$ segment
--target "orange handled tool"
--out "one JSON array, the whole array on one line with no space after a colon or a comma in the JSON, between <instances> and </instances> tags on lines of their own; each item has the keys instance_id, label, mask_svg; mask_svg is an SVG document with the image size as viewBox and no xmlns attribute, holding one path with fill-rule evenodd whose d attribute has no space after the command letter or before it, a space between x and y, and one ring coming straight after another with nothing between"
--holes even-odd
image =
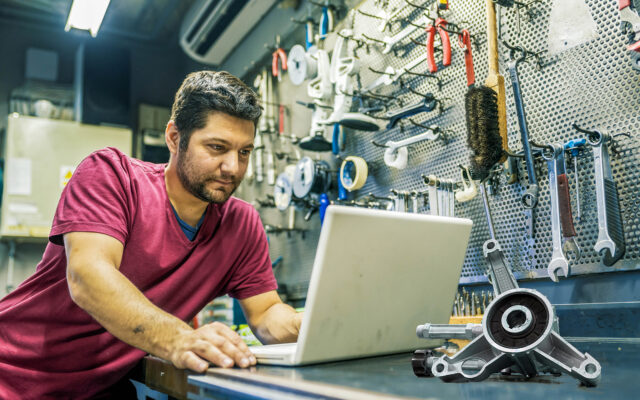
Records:
<instances>
[{"instance_id":1,"label":"orange handled tool","mask_svg":"<svg viewBox=\"0 0 640 400\"><path fill-rule=\"evenodd\" d=\"M465 28L458 36L458 43L460 47L464 49L465 64L467 80L467 86L469 87L475 84L475 76L473 62L472 50L471 46L470 33Z\"/></svg>"},{"instance_id":2,"label":"orange handled tool","mask_svg":"<svg viewBox=\"0 0 640 400\"><path fill-rule=\"evenodd\" d=\"M434 45L435 33L438 32L441 40L443 53L443 60L442 62L443 66L449 66L451 63L451 50L449 34L444 28L446 27L447 21L441 18L436 18L435 25L428 25L426 29L427 35L427 64L429 72L433 73L437 72L437 66L434 53L435 50Z\"/></svg>"},{"instance_id":3,"label":"orange handled tool","mask_svg":"<svg viewBox=\"0 0 640 400\"><path fill-rule=\"evenodd\" d=\"M281 80L282 72L287 70L287 56L285 52L282 48L277 48L272 55L272 75L278 78L278 82Z\"/></svg>"}]
</instances>

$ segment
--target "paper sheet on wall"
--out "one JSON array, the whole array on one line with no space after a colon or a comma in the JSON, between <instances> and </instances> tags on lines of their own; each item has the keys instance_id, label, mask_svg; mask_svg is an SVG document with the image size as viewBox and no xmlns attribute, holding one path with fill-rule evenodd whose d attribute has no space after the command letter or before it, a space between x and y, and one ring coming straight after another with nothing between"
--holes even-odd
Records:
<instances>
[{"instance_id":1,"label":"paper sheet on wall","mask_svg":"<svg viewBox=\"0 0 640 400\"><path fill-rule=\"evenodd\" d=\"M6 190L9 195L31 195L32 185L32 180L31 175L32 167L31 160L27 158L8 158L6 163L7 175Z\"/></svg>"}]
</instances>

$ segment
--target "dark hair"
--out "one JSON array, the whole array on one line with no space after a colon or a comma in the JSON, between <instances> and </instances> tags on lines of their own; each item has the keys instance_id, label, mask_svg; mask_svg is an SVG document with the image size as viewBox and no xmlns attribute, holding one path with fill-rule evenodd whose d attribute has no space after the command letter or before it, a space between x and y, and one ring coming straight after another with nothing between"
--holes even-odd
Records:
<instances>
[{"instance_id":1,"label":"dark hair","mask_svg":"<svg viewBox=\"0 0 640 400\"><path fill-rule=\"evenodd\" d=\"M171 118L175 123L180 134L179 151L186 151L192 131L206 127L209 115L213 112L222 112L243 119L252 121L256 127L261 114L259 99L256 93L252 90L239 79L226 71L199 71L188 74L176 94L172 109Z\"/></svg>"}]
</instances>

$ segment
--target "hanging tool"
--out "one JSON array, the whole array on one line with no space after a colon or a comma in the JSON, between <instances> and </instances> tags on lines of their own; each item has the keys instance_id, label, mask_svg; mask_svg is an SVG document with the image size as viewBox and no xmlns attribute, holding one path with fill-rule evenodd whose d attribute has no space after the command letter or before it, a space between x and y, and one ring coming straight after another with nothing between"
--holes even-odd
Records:
<instances>
[{"instance_id":1,"label":"hanging tool","mask_svg":"<svg viewBox=\"0 0 640 400\"><path fill-rule=\"evenodd\" d=\"M428 23L428 20L424 15L417 19L416 24L409 25L397 34L393 36L385 36L382 40L384 47L381 54L387 54L391 52L397 44L401 42L419 29L419 26L423 26Z\"/></svg>"},{"instance_id":2,"label":"hanging tool","mask_svg":"<svg viewBox=\"0 0 640 400\"><path fill-rule=\"evenodd\" d=\"M610 158L607 146L613 138L606 132L601 130L590 133L587 140L593 149L596 189L598 220L598 239L593 249L600 254L604 265L611 266L624 256L626 248L620 206L616 184L613 177Z\"/></svg>"},{"instance_id":3,"label":"hanging tool","mask_svg":"<svg viewBox=\"0 0 640 400\"><path fill-rule=\"evenodd\" d=\"M492 218L485 186L484 182L480 182L479 186L489 230L490 238L483 245L483 253L485 258L489 265L489 278L496 294L499 295L507 291L518 287L516 280L513 274L499 243L496 238Z\"/></svg>"},{"instance_id":4,"label":"hanging tool","mask_svg":"<svg viewBox=\"0 0 640 400\"><path fill-rule=\"evenodd\" d=\"M295 165L290 165L285 168L285 171L278 175L274 188L274 199L276 207L279 211L284 211L291 205L293 198L293 182L295 171Z\"/></svg>"},{"instance_id":5,"label":"hanging tool","mask_svg":"<svg viewBox=\"0 0 640 400\"><path fill-rule=\"evenodd\" d=\"M403 140L397 141L387 141L385 144L386 149L384 155L384 160L386 165L397 169L402 169L406 168L408 159L408 151L407 146L426 140L434 140L440 138L440 132L438 127L434 125L430 127L430 129L425 132Z\"/></svg>"},{"instance_id":6,"label":"hanging tool","mask_svg":"<svg viewBox=\"0 0 640 400\"><path fill-rule=\"evenodd\" d=\"M461 168L461 181L463 188L462 190L455 193L455 197L456 201L460 202L464 202L469 201L477 195L478 191L469 171L468 167L464 166L460 166Z\"/></svg>"},{"instance_id":7,"label":"hanging tool","mask_svg":"<svg viewBox=\"0 0 640 400\"><path fill-rule=\"evenodd\" d=\"M465 71L466 71L467 85L468 88L472 87L475 83L475 74L474 70L472 50L471 39L470 33L464 28L458 36L458 43L460 48L464 49Z\"/></svg>"},{"instance_id":8,"label":"hanging tool","mask_svg":"<svg viewBox=\"0 0 640 400\"><path fill-rule=\"evenodd\" d=\"M564 144L564 148L566 152L569 152L573 159L575 188L576 206L575 220L579 223L581 219L580 192L579 180L578 159L581 149L586 145L586 139L582 138L574 139L569 141Z\"/></svg>"},{"instance_id":9,"label":"hanging tool","mask_svg":"<svg viewBox=\"0 0 640 400\"><path fill-rule=\"evenodd\" d=\"M328 0L327 0L322 8L322 13L320 21L319 34L319 39L322 40L326 39L328 33L332 32L334 28L334 22L335 18L333 8L329 4Z\"/></svg>"},{"instance_id":10,"label":"hanging tool","mask_svg":"<svg viewBox=\"0 0 640 400\"><path fill-rule=\"evenodd\" d=\"M284 71L288 70L287 69L287 56L284 50L280 46L280 38L281 37L277 36L276 41L276 47L272 55L272 75L277 78L280 83Z\"/></svg>"},{"instance_id":11,"label":"hanging tool","mask_svg":"<svg viewBox=\"0 0 640 400\"><path fill-rule=\"evenodd\" d=\"M621 28L623 33L627 35L628 41L627 49L631 54L632 64L633 68L640 71L640 17L637 3L630 0L618 0L619 8L619 13L621 21Z\"/></svg>"},{"instance_id":12,"label":"hanging tool","mask_svg":"<svg viewBox=\"0 0 640 400\"><path fill-rule=\"evenodd\" d=\"M495 6L493 0L487 0L487 21L488 25L487 38L488 45L489 73L485 81L485 85L489 87L496 92L497 96L499 132L502 139L502 148L507 151L509 150L508 146L507 127L506 104L506 99L504 78L499 71L498 43L497 38L496 23ZM502 156L502 161L506 160L506 154Z\"/></svg>"},{"instance_id":13,"label":"hanging tool","mask_svg":"<svg viewBox=\"0 0 640 400\"><path fill-rule=\"evenodd\" d=\"M526 166L528 178L528 186L522 195L521 199L523 206L527 209L532 209L536 207L538 200L538 194L539 188L536 175L533 154L532 154L524 105L517 69L519 64L526 59L527 54L522 47L517 47L510 52L510 61L507 63L513 89L515 106L517 114ZM532 210L530 223L533 224L534 219L534 215ZM515 57L518 52L519 56Z\"/></svg>"},{"instance_id":14,"label":"hanging tool","mask_svg":"<svg viewBox=\"0 0 640 400\"><path fill-rule=\"evenodd\" d=\"M580 249L575 240L576 235L571 214L570 197L568 189L568 182L565 171L564 148L561 144L554 143L542 152L543 158L547 160L549 175L549 183L551 207L552 237L553 248L552 253L551 260L548 267L548 273L553 282L558 282L558 273L561 271L567 278L570 274L570 264L566 254L569 252L575 252L576 259L580 258Z\"/></svg>"},{"instance_id":15,"label":"hanging tool","mask_svg":"<svg viewBox=\"0 0 640 400\"><path fill-rule=\"evenodd\" d=\"M432 94L428 93L423 99L413 104L408 105L398 110L389 111L385 114L385 118L389 120L386 127L388 129L392 129L396 125L399 120L424 112L428 112L433 111L438 104L438 102Z\"/></svg>"},{"instance_id":16,"label":"hanging tool","mask_svg":"<svg viewBox=\"0 0 640 400\"><path fill-rule=\"evenodd\" d=\"M308 157L303 157L296 165L293 182L293 193L296 197L301 199L307 197L310 193L319 194L324 193L328 191L331 185L332 181L329 164L324 161L314 161Z\"/></svg>"},{"instance_id":17,"label":"hanging tool","mask_svg":"<svg viewBox=\"0 0 640 400\"><path fill-rule=\"evenodd\" d=\"M435 24L430 24L426 27L427 37L427 64L429 72L433 73L437 72L438 68L436 63L434 54L435 50L434 43L436 30L440 37L443 54L442 66L449 66L451 63L451 50L449 34L446 30L447 21L440 17L436 17Z\"/></svg>"}]
</instances>

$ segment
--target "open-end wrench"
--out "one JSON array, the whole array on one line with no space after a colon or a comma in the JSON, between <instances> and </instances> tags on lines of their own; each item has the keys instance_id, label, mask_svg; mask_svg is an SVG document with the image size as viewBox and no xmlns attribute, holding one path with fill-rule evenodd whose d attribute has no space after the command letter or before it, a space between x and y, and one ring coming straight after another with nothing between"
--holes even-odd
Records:
<instances>
[{"instance_id":1,"label":"open-end wrench","mask_svg":"<svg viewBox=\"0 0 640 400\"><path fill-rule=\"evenodd\" d=\"M610 267L623 256L626 249L620 208L616 184L613 178L607 145L611 141L611 137L607 132L597 131L588 136L589 143L593 148L596 188L598 223L599 234L594 249L602 255L603 264Z\"/></svg>"},{"instance_id":2,"label":"open-end wrench","mask_svg":"<svg viewBox=\"0 0 640 400\"><path fill-rule=\"evenodd\" d=\"M429 112L435 109L438 103L438 102L433 95L429 93L421 100L413 104L408 105L400 109L387 112L385 116L389 121L386 127L388 130L394 127L400 119L408 117L424 112Z\"/></svg>"},{"instance_id":3,"label":"open-end wrench","mask_svg":"<svg viewBox=\"0 0 640 400\"><path fill-rule=\"evenodd\" d=\"M389 86L394 83L408 71L410 71L426 60L426 54L422 54L412 61L403 67L397 70L390 66L386 67L385 73L370 84L365 87L361 92L366 94L373 91L379 87L383 85Z\"/></svg>"},{"instance_id":4,"label":"open-end wrench","mask_svg":"<svg viewBox=\"0 0 640 400\"><path fill-rule=\"evenodd\" d=\"M559 172L559 167L564 164L563 159L564 150L562 145L558 144L551 144L552 152L543 151L543 157L547 160L548 168L551 209L552 235L552 241L553 247L551 260L548 267L548 273L553 282L559 282L558 273L562 272L566 278L570 275L570 266L565 254L563 247L562 227L560 211L559 186L558 176L560 172L565 173L562 169ZM559 162L559 156L562 156L562 162Z\"/></svg>"},{"instance_id":5,"label":"open-end wrench","mask_svg":"<svg viewBox=\"0 0 640 400\"><path fill-rule=\"evenodd\" d=\"M395 46L402 41L415 32L420 29L419 26L427 25L428 21L426 17L422 16L413 24L406 27L396 35L390 37L386 35L382 40L385 44L381 54L387 54L392 51Z\"/></svg>"}]
</instances>

